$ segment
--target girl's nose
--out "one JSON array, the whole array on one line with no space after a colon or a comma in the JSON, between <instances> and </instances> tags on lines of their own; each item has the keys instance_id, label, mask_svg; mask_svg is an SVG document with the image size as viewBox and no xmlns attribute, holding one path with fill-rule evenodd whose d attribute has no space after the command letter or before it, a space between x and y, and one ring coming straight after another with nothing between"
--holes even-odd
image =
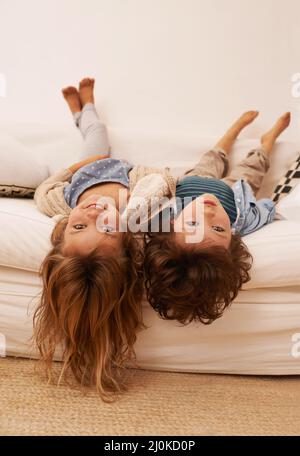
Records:
<instances>
[{"instance_id":1,"label":"girl's nose","mask_svg":"<svg viewBox=\"0 0 300 456\"><path fill-rule=\"evenodd\" d=\"M95 219L99 216L99 214L103 213L104 209L99 207L100 208L92 208L88 210L86 214L87 218L94 220Z\"/></svg>"}]
</instances>

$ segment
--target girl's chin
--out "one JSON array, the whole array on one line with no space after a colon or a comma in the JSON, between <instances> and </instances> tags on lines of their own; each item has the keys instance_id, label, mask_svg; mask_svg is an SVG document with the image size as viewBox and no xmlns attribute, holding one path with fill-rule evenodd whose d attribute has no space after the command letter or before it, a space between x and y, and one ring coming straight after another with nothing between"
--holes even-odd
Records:
<instances>
[{"instance_id":1,"label":"girl's chin","mask_svg":"<svg viewBox=\"0 0 300 456\"><path fill-rule=\"evenodd\" d=\"M82 201L81 202L83 208L85 208L92 204L96 204L99 199L100 199L102 195L100 193L98 194L93 194L89 196Z\"/></svg>"}]
</instances>

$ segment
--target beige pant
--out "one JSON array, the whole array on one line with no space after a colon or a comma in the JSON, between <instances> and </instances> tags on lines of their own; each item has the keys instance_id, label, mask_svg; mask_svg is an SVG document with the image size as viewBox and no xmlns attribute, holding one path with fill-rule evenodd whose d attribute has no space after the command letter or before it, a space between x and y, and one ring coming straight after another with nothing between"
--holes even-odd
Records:
<instances>
[{"instance_id":1,"label":"beige pant","mask_svg":"<svg viewBox=\"0 0 300 456\"><path fill-rule=\"evenodd\" d=\"M269 168L270 164L269 158L267 157L262 148L255 149L249 152L245 158L227 175L229 170L229 163L227 154L220 148L214 148L203 155L200 160L193 169L187 171L184 175L216 178L223 181L231 187L237 180L244 179L250 185L253 191L254 195L258 192L265 174Z\"/></svg>"}]
</instances>

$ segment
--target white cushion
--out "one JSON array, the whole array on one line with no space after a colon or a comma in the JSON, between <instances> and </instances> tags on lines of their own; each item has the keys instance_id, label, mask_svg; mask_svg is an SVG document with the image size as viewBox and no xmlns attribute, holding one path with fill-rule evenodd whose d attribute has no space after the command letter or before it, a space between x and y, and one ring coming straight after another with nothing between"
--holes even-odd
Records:
<instances>
[{"instance_id":1,"label":"white cushion","mask_svg":"<svg viewBox=\"0 0 300 456\"><path fill-rule=\"evenodd\" d=\"M0 129L0 186L11 185L17 187L34 189L44 180L57 170L61 168L69 166L79 160L79 155L83 145L78 132L71 124L68 129L45 126L32 126L21 126L13 128L9 126Z\"/></svg>"},{"instance_id":2,"label":"white cushion","mask_svg":"<svg viewBox=\"0 0 300 456\"><path fill-rule=\"evenodd\" d=\"M243 239L254 259L251 271L251 281L244 285L243 289L274 287L295 286L300 284L300 222L285 220L277 220L272 223L253 233L242 238Z\"/></svg>"},{"instance_id":3,"label":"white cushion","mask_svg":"<svg viewBox=\"0 0 300 456\"><path fill-rule=\"evenodd\" d=\"M0 185L2 176L6 183L35 186L49 174L78 160L82 145L79 132L71 124L60 128L36 125L6 128L0 131ZM244 288L258 288L276 286L298 285L300 281L300 269L299 265L300 251L300 186L294 192L279 203L278 208L282 214L287 216L289 220L277 221L250 235L243 237L254 257L254 266L252 270L252 280ZM37 271L43 258L50 248L50 235L55 222L39 212L32 201L0 198L0 265ZM152 136L148 133L108 130L114 156L126 159L135 164L139 163L148 166L170 165L172 170L179 174L194 164L203 152L214 144L215 140L192 137L183 137L173 133L169 136L163 136L158 133ZM262 196L268 196L294 159L299 155L299 145L292 143L279 143L272 157L272 166L264 181ZM239 140L234 146L232 160L233 165L244 156L252 148L258 145L258 141L248 140Z\"/></svg>"},{"instance_id":4,"label":"white cushion","mask_svg":"<svg viewBox=\"0 0 300 456\"><path fill-rule=\"evenodd\" d=\"M50 249L50 235L54 226L54 221L50 218L40 213L37 209L33 200L6 198L0 198L0 240L0 264L8 267L37 272L43 259Z\"/></svg>"},{"instance_id":5,"label":"white cushion","mask_svg":"<svg viewBox=\"0 0 300 456\"><path fill-rule=\"evenodd\" d=\"M46 177L59 169L69 166L79 160L84 146L79 130L74 127L70 119L70 123L58 126L26 124L20 125L7 124L0 129L0 161L1 165L0 178L0 185L4 183L22 186L26 184L34 188ZM191 134L178 132L142 131L114 129L108 127L108 133L113 157L126 159L134 164L159 167L170 166L172 171L177 175L181 174L188 168L194 166L204 152L210 149L216 142L218 138L205 138ZM270 171L266 174L258 197L267 197L271 195L279 180L299 154L300 144L296 142L286 142L277 143L272 154ZM240 139L235 142L230 158L232 167L237 163L252 149L259 146L259 141L251 139Z\"/></svg>"},{"instance_id":6,"label":"white cushion","mask_svg":"<svg viewBox=\"0 0 300 456\"><path fill-rule=\"evenodd\" d=\"M289 220L299 221L300 223L300 182L293 190L291 193L284 197L280 200L277 206L277 211L282 215Z\"/></svg>"},{"instance_id":7,"label":"white cushion","mask_svg":"<svg viewBox=\"0 0 300 456\"><path fill-rule=\"evenodd\" d=\"M50 236L55 224L54 220L40 213L32 200L22 200L6 198L0 198L0 217L1 221L0 228L0 265L33 271L38 271L41 261L50 249ZM244 289L300 285L300 222L280 220L264 227L260 230L243 238L254 258L254 263L251 273L252 277L251 282L244 285Z\"/></svg>"},{"instance_id":8,"label":"white cushion","mask_svg":"<svg viewBox=\"0 0 300 456\"><path fill-rule=\"evenodd\" d=\"M37 155L32 153L32 151L21 143L15 138L0 131L0 164L1 162L0 171L0 186L11 185L34 189L41 182L48 177L48 169L45 163L42 162Z\"/></svg>"},{"instance_id":9,"label":"white cushion","mask_svg":"<svg viewBox=\"0 0 300 456\"><path fill-rule=\"evenodd\" d=\"M300 185L297 185L293 191L279 202L276 209L279 214L286 218L285 220L276 221L266 226L254 233L243 238L254 258L253 268L251 273L252 279L250 282L244 285L244 289L272 287L279 287L300 284Z\"/></svg>"}]
</instances>

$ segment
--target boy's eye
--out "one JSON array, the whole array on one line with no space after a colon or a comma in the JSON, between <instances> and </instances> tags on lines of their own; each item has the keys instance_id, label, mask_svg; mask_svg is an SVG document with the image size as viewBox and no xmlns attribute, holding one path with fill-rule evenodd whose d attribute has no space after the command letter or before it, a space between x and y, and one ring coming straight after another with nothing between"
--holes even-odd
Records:
<instances>
[{"instance_id":1,"label":"boy's eye","mask_svg":"<svg viewBox=\"0 0 300 456\"><path fill-rule=\"evenodd\" d=\"M187 221L186 224L187 225L191 227L199 226L199 222L195 221Z\"/></svg>"},{"instance_id":2,"label":"boy's eye","mask_svg":"<svg viewBox=\"0 0 300 456\"><path fill-rule=\"evenodd\" d=\"M76 230L80 230L86 227L86 225L81 224L77 224L72 227L76 229Z\"/></svg>"},{"instance_id":3,"label":"boy's eye","mask_svg":"<svg viewBox=\"0 0 300 456\"><path fill-rule=\"evenodd\" d=\"M222 227L218 226L212 226L212 229L219 232L223 232L226 230Z\"/></svg>"}]
</instances>

